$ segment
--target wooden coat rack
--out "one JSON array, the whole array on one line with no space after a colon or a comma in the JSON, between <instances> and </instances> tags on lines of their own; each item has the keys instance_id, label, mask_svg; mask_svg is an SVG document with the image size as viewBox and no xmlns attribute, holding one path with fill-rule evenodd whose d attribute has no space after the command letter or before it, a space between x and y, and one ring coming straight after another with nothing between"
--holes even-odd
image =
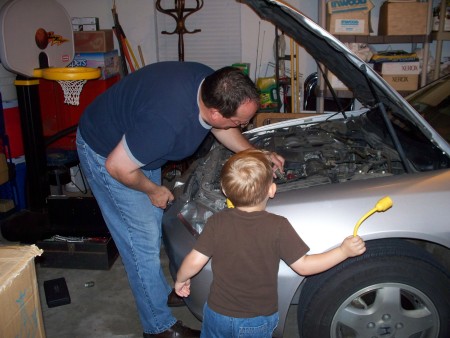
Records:
<instances>
[{"instance_id":1,"label":"wooden coat rack","mask_svg":"<svg viewBox=\"0 0 450 338\"><path fill-rule=\"evenodd\" d=\"M178 53L179 61L184 61L184 43L183 34L193 34L201 31L201 29L196 29L192 31L187 31L185 24L186 18L192 14L200 10L203 6L203 0L196 0L196 8L185 8L185 0L174 0L174 8L170 9L165 9L161 7L161 0L156 0L156 6L157 10L174 18L176 22L176 29L172 32L163 31L160 33L170 35L174 34L178 34Z\"/></svg>"}]
</instances>

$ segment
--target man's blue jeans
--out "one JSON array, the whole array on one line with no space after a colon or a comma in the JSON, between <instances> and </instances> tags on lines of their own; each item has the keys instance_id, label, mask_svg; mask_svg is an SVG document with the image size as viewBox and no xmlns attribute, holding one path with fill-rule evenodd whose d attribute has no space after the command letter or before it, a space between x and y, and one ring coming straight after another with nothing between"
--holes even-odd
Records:
<instances>
[{"instance_id":1,"label":"man's blue jeans","mask_svg":"<svg viewBox=\"0 0 450 338\"><path fill-rule=\"evenodd\" d=\"M127 188L109 175L105 167L106 158L95 153L85 142L78 131L76 140L78 154L82 169L94 196L98 203L105 221L121 256L137 306L144 332L152 334L163 332L172 326L176 321L167 305L167 298L172 289L167 282L160 263L161 229L162 209L153 206L148 196L141 192ZM156 170L143 170L144 174L156 184L160 184L161 178L161 169Z\"/></svg>"},{"instance_id":2,"label":"man's blue jeans","mask_svg":"<svg viewBox=\"0 0 450 338\"><path fill-rule=\"evenodd\" d=\"M210 309L206 302L203 311L203 320L201 332L201 338L208 338L271 338L274 331L278 324L279 318L278 312L275 313L269 316L261 316L249 318L235 318L222 315Z\"/></svg>"}]
</instances>

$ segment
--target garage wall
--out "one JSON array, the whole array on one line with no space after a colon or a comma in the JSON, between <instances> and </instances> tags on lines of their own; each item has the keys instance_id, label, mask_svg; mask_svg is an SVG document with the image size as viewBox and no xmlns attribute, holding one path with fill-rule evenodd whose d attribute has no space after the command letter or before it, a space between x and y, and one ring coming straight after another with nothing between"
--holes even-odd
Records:
<instances>
[{"instance_id":1,"label":"garage wall","mask_svg":"<svg viewBox=\"0 0 450 338\"><path fill-rule=\"evenodd\" d=\"M144 56L145 62L150 63L158 61L157 43L162 36L156 26L156 16L161 14L154 9L155 0L115 0L120 22L123 27L129 41L137 54L137 45L140 45ZM258 56L258 68L260 76L273 75L273 67L267 64L274 62L273 44L274 40L274 28L272 24L260 20L255 13L245 5L241 5L241 48L242 58L234 62L246 62L251 63L250 75L254 80L258 41L258 31L260 36ZM92 16L99 17L100 27L104 29L113 27L113 22L111 12L111 8L114 0L56 0L65 7L70 16ZM289 3L296 7L300 6L303 12L312 18L317 18L317 2L305 0L290 0ZM308 61L302 57L300 69L308 68ZM165 6L172 6L174 2L166 0L161 2ZM186 49L190 48L187 39L195 38L195 35L187 36ZM192 15L186 22L190 24L192 18L200 13L201 11ZM192 4L196 1L187 0L186 5ZM234 0L221 0L226 1L238 2ZM310 63L314 68L314 63Z\"/></svg>"},{"instance_id":2,"label":"garage wall","mask_svg":"<svg viewBox=\"0 0 450 338\"><path fill-rule=\"evenodd\" d=\"M156 26L156 16L161 14L155 10L155 0L56 0L65 7L70 16L92 16L99 17L101 29L111 28L113 24L111 9L115 2L121 24L134 51L137 56L137 46L141 46L142 51L146 64L156 62L159 58L157 45L162 36ZM274 54L273 49L275 28L272 24L262 21L245 5L239 5L241 9L240 17L241 35L241 59L234 62L246 62L251 64L250 75L254 81L255 77L271 76L274 72ZM288 0L287 2L298 8L313 20L318 21L318 1L302 0ZM300 51L300 72L304 78L316 69L315 63ZM372 23L375 30L378 22L378 9L383 0L373 0L376 7L372 15ZM448 41L444 46L443 55L449 55L450 50ZM173 6L173 1L163 0L164 6ZM197 12L187 19L187 24L190 24L190 19L202 12ZM186 6L194 4L195 0L186 0ZM239 4L237 0L221 0L229 1ZM0 5L4 4L7 0L0 0ZM381 45L376 47L380 49L387 47ZM188 37L195 40L195 34ZM430 50L434 55L434 46ZM187 40L186 46L188 50L189 45ZM405 46L390 46L394 48ZM437 4L440 0L433 0ZM206 2L211 0L203 0Z\"/></svg>"}]
</instances>

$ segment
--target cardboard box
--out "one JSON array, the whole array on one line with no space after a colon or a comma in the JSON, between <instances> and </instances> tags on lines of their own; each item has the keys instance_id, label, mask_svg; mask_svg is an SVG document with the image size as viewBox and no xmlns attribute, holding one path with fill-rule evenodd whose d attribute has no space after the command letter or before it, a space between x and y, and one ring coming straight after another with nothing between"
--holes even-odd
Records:
<instances>
[{"instance_id":1,"label":"cardboard box","mask_svg":"<svg viewBox=\"0 0 450 338\"><path fill-rule=\"evenodd\" d=\"M331 72L329 71L327 71L327 77L333 89L342 90L348 90L348 87L338 78Z\"/></svg>"},{"instance_id":2,"label":"cardboard box","mask_svg":"<svg viewBox=\"0 0 450 338\"><path fill-rule=\"evenodd\" d=\"M399 74L404 75L417 75L421 73L420 65L420 61L414 61L412 62L388 62L376 63L374 66L374 70L384 75L395 75Z\"/></svg>"},{"instance_id":3,"label":"cardboard box","mask_svg":"<svg viewBox=\"0 0 450 338\"><path fill-rule=\"evenodd\" d=\"M114 50L113 33L112 29L104 29L106 30L90 31L84 31L74 32L74 48L76 53L86 52L90 52L94 53L101 52L101 53L113 51Z\"/></svg>"},{"instance_id":4,"label":"cardboard box","mask_svg":"<svg viewBox=\"0 0 450 338\"><path fill-rule=\"evenodd\" d=\"M119 55L117 50L112 50L114 51L103 53L76 53L73 60L69 66L72 67L80 67L101 68L101 79L107 79L119 74L120 72L120 62Z\"/></svg>"},{"instance_id":5,"label":"cardboard box","mask_svg":"<svg viewBox=\"0 0 450 338\"><path fill-rule=\"evenodd\" d=\"M344 35L348 34L353 35L369 35L370 31L370 11L374 6L370 0L349 1L335 0L327 2L327 22L326 26L328 31L333 34L340 35Z\"/></svg>"},{"instance_id":6,"label":"cardboard box","mask_svg":"<svg viewBox=\"0 0 450 338\"><path fill-rule=\"evenodd\" d=\"M427 33L428 2L384 2L381 7L379 17L378 35L423 35Z\"/></svg>"},{"instance_id":7,"label":"cardboard box","mask_svg":"<svg viewBox=\"0 0 450 338\"><path fill-rule=\"evenodd\" d=\"M27 246L17 246L0 246L0 304L1 308L0 315L0 337L26 337L45 338L45 333L35 267L34 258L42 254L42 250L39 250L35 245Z\"/></svg>"},{"instance_id":8,"label":"cardboard box","mask_svg":"<svg viewBox=\"0 0 450 338\"><path fill-rule=\"evenodd\" d=\"M119 255L115 244L111 237L97 237L85 239L79 242L72 241L52 240L43 240L36 243L38 247L45 251L39 261L42 267L74 269L109 270Z\"/></svg>"},{"instance_id":9,"label":"cardboard box","mask_svg":"<svg viewBox=\"0 0 450 338\"><path fill-rule=\"evenodd\" d=\"M378 63L374 64L374 70L378 72L392 87L398 91L414 91L418 89L419 85L419 75L421 72L420 65L419 61L413 61L411 62L386 62Z\"/></svg>"},{"instance_id":10,"label":"cardboard box","mask_svg":"<svg viewBox=\"0 0 450 338\"><path fill-rule=\"evenodd\" d=\"M327 2L327 13L331 14L336 13L343 12L358 11L362 11L369 12L374 8L373 3L369 0L348 1L336 0L332 0Z\"/></svg>"},{"instance_id":11,"label":"cardboard box","mask_svg":"<svg viewBox=\"0 0 450 338\"><path fill-rule=\"evenodd\" d=\"M418 89L419 81L419 75L412 75L399 74L395 75L382 75L383 79L396 90L399 91L414 91Z\"/></svg>"},{"instance_id":12,"label":"cardboard box","mask_svg":"<svg viewBox=\"0 0 450 338\"><path fill-rule=\"evenodd\" d=\"M346 12L331 14L327 14L327 29L331 34L342 35L369 35L369 28L370 12L358 11L352 12Z\"/></svg>"}]
</instances>

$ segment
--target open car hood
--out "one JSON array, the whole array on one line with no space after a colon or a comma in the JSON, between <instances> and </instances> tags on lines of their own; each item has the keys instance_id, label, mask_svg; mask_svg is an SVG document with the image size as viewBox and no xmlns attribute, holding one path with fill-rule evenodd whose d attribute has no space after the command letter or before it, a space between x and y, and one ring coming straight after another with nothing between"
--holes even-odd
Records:
<instances>
[{"instance_id":1,"label":"open car hood","mask_svg":"<svg viewBox=\"0 0 450 338\"><path fill-rule=\"evenodd\" d=\"M263 19L272 23L287 35L291 37L311 55L315 60L334 74L353 92L353 96L366 108L381 107L390 112L401 115L422 130L423 133L443 150L450 154L450 148L448 144L417 112L400 94L389 85L370 67L362 60L352 52L340 41L327 31L293 7L279 0L240 0L251 8Z\"/></svg>"},{"instance_id":2,"label":"open car hood","mask_svg":"<svg viewBox=\"0 0 450 338\"><path fill-rule=\"evenodd\" d=\"M355 98L364 105L368 106L372 106L376 101L370 87L368 80L375 81L373 85L377 95L382 96L386 95L386 91L382 87L376 73L342 43L331 34L293 7L281 1L271 0L242 0L248 5L263 19L271 22L287 35L291 37L301 46L318 62L335 74L353 93Z\"/></svg>"}]
</instances>

